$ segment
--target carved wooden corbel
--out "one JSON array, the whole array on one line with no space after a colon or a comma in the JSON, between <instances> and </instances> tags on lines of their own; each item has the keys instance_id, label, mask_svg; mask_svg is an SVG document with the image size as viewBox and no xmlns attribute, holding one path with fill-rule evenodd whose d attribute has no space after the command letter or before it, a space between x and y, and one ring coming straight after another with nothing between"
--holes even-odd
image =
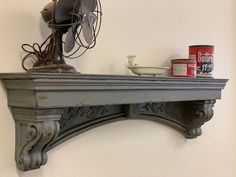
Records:
<instances>
[{"instance_id":1,"label":"carved wooden corbel","mask_svg":"<svg viewBox=\"0 0 236 177\"><path fill-rule=\"evenodd\" d=\"M39 168L41 166L47 163L47 148L50 143L55 139L56 139L59 133L60 129L60 123L59 121L61 117L61 109L29 109L24 108L12 107L12 111L16 126L16 138L15 157L17 165L21 170L26 171Z\"/></svg>"},{"instance_id":2,"label":"carved wooden corbel","mask_svg":"<svg viewBox=\"0 0 236 177\"><path fill-rule=\"evenodd\" d=\"M46 164L47 163L47 159L46 148L48 144L56 138L60 130L58 121L48 120L46 121L35 122L23 121L16 121L16 129L17 135L16 141L17 139L16 146L16 161L18 166L21 170L26 171L39 168L41 166Z\"/></svg>"},{"instance_id":3,"label":"carved wooden corbel","mask_svg":"<svg viewBox=\"0 0 236 177\"><path fill-rule=\"evenodd\" d=\"M187 126L186 137L189 138L195 138L201 135L202 133L201 126L206 122L210 120L213 116L213 107L216 101L214 100L207 100L205 101L198 101L188 102L185 104L186 114L186 120Z\"/></svg>"}]
</instances>

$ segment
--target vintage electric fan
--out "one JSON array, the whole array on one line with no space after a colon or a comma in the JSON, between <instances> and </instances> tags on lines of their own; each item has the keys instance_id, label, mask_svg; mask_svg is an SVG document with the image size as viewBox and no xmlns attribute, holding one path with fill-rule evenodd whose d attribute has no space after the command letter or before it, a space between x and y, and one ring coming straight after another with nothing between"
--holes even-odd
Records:
<instances>
[{"instance_id":1,"label":"vintage electric fan","mask_svg":"<svg viewBox=\"0 0 236 177\"><path fill-rule=\"evenodd\" d=\"M96 39L101 27L102 13L100 0L54 0L46 5L41 12L43 19L47 23L48 27L52 29L52 34L40 45L36 43L32 45L26 44L22 45L23 50L28 53L24 58L22 62L22 65L25 70L32 72L77 72L73 67L66 64L64 58L74 59L79 57L85 53L89 49L93 48L96 43ZM37 59L35 63L34 61L32 68L27 68L27 59L31 56Z\"/></svg>"}]
</instances>

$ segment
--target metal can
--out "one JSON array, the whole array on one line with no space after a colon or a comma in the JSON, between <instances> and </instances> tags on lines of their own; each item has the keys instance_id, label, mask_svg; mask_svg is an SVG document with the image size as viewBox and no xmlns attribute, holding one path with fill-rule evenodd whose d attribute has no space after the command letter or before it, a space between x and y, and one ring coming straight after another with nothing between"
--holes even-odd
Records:
<instances>
[{"instance_id":1,"label":"metal can","mask_svg":"<svg viewBox=\"0 0 236 177\"><path fill-rule=\"evenodd\" d=\"M214 70L214 46L210 45L195 45L193 46L189 46L189 58L192 59L196 60L197 66L197 77L213 77L212 71Z\"/></svg>"},{"instance_id":2,"label":"metal can","mask_svg":"<svg viewBox=\"0 0 236 177\"><path fill-rule=\"evenodd\" d=\"M192 59L174 59L172 60L171 61L171 76L174 77L196 77L196 61Z\"/></svg>"}]
</instances>

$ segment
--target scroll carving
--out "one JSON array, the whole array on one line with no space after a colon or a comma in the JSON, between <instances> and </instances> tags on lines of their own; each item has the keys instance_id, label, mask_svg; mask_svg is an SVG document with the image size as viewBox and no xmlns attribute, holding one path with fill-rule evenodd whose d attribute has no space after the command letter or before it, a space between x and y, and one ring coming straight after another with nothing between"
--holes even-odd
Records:
<instances>
[{"instance_id":1,"label":"scroll carving","mask_svg":"<svg viewBox=\"0 0 236 177\"><path fill-rule=\"evenodd\" d=\"M186 137L189 138L195 138L201 135L202 133L201 127L204 123L208 121L212 118L214 113L213 111L213 107L215 103L215 100L208 100L206 101L201 101L187 102L186 107L185 105L186 111L187 126Z\"/></svg>"},{"instance_id":2,"label":"scroll carving","mask_svg":"<svg viewBox=\"0 0 236 177\"><path fill-rule=\"evenodd\" d=\"M58 134L60 129L59 124L57 121L45 121L41 122L29 123L28 124L20 122L17 122L17 127L18 127L17 131L22 131L17 133L21 135L21 139L17 139L17 144L21 145L17 147L16 148L17 152L16 157L16 161L19 168L24 171L40 168L40 166L45 165L47 161L47 156L46 151L45 149L50 142L57 137Z\"/></svg>"}]
</instances>

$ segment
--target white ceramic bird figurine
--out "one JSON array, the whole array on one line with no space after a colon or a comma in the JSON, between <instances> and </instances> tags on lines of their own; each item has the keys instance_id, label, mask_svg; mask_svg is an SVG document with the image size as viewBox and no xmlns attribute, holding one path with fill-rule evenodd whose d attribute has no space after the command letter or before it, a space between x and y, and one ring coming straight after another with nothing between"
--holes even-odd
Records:
<instances>
[{"instance_id":1,"label":"white ceramic bird figurine","mask_svg":"<svg viewBox=\"0 0 236 177\"><path fill-rule=\"evenodd\" d=\"M136 60L135 62L136 55L131 55L127 56L128 58L128 68L132 68L133 67L138 66L138 62Z\"/></svg>"}]
</instances>

